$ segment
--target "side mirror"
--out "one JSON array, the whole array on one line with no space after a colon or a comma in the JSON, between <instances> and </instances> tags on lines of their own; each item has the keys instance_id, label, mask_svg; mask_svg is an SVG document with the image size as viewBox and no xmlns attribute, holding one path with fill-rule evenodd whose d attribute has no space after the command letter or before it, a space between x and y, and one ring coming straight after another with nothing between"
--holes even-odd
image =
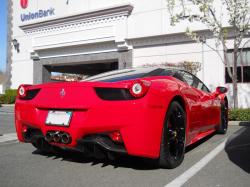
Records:
<instances>
[{"instance_id":1,"label":"side mirror","mask_svg":"<svg viewBox=\"0 0 250 187\"><path fill-rule=\"evenodd\" d=\"M213 95L216 97L222 94L224 94L229 90L225 87L220 87L220 86L216 88L216 90Z\"/></svg>"}]
</instances>

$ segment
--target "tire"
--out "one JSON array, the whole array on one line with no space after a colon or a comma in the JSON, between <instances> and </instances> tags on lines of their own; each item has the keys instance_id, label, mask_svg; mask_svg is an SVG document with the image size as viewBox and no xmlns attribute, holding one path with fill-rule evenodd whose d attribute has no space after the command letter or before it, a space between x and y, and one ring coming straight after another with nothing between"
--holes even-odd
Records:
<instances>
[{"instance_id":1,"label":"tire","mask_svg":"<svg viewBox=\"0 0 250 187\"><path fill-rule=\"evenodd\" d=\"M177 101L173 101L170 105L168 110L164 121L164 125L162 135L160 154L158 161L158 165L163 168L171 169L175 168L181 164L182 163L184 159L185 149L186 135L185 131L186 123L186 114L183 108Z\"/></svg>"},{"instance_id":2,"label":"tire","mask_svg":"<svg viewBox=\"0 0 250 187\"><path fill-rule=\"evenodd\" d=\"M217 133L220 134L226 134L228 127L228 108L226 104L221 104L221 113L220 120L220 124L217 130Z\"/></svg>"}]
</instances>

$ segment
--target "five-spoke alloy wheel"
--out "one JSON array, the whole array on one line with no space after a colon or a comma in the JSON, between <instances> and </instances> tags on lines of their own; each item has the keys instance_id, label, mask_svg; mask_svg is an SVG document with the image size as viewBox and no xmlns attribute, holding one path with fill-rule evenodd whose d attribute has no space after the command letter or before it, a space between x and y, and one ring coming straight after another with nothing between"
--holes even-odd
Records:
<instances>
[{"instance_id":1,"label":"five-spoke alloy wheel","mask_svg":"<svg viewBox=\"0 0 250 187\"><path fill-rule=\"evenodd\" d=\"M159 166L164 168L168 168L170 169L175 168L181 164L184 158L185 151L186 131L185 133L186 121L186 115L185 111L181 105L177 101L173 101L170 105L165 118L163 131L161 145L160 156L158 160Z\"/></svg>"}]
</instances>

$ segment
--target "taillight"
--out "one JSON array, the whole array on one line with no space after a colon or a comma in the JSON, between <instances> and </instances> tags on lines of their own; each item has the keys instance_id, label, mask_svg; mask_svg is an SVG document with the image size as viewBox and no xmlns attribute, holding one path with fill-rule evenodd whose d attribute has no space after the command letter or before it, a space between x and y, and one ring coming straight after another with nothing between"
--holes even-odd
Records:
<instances>
[{"instance_id":1,"label":"taillight","mask_svg":"<svg viewBox=\"0 0 250 187\"><path fill-rule=\"evenodd\" d=\"M25 97L26 95L26 89L22 84L18 89L18 96L21 97Z\"/></svg>"},{"instance_id":2,"label":"taillight","mask_svg":"<svg viewBox=\"0 0 250 187\"><path fill-rule=\"evenodd\" d=\"M26 97L27 93L27 87L31 85L20 85L18 89L18 95L21 99L22 98Z\"/></svg>"},{"instance_id":3,"label":"taillight","mask_svg":"<svg viewBox=\"0 0 250 187\"><path fill-rule=\"evenodd\" d=\"M142 97L146 94L151 84L151 82L150 81L142 80L137 80L139 81L135 81L131 86L129 90L131 95L137 98Z\"/></svg>"}]
</instances>

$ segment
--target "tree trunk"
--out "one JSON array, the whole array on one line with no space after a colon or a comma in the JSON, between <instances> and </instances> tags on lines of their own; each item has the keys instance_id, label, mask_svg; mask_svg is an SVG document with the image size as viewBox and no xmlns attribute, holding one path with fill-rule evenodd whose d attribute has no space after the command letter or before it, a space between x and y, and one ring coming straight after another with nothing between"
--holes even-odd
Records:
<instances>
[{"instance_id":1,"label":"tree trunk","mask_svg":"<svg viewBox=\"0 0 250 187\"><path fill-rule=\"evenodd\" d=\"M237 83L237 54L238 49L237 47L235 51L234 49L234 52L233 67L231 70L231 64L229 62L228 55L227 57L227 52L228 50L226 46L225 41L224 39L220 40L222 41L223 49L224 59L224 63L229 76L231 78L233 85L233 107L236 108L238 107L238 100Z\"/></svg>"},{"instance_id":2,"label":"tree trunk","mask_svg":"<svg viewBox=\"0 0 250 187\"><path fill-rule=\"evenodd\" d=\"M238 82L237 77L237 61L238 47L236 46L236 42L234 45L234 53L233 51L234 55L232 56L234 56L233 61L233 75L232 79L233 87L233 94L234 108L238 108L238 95L237 80Z\"/></svg>"}]
</instances>

